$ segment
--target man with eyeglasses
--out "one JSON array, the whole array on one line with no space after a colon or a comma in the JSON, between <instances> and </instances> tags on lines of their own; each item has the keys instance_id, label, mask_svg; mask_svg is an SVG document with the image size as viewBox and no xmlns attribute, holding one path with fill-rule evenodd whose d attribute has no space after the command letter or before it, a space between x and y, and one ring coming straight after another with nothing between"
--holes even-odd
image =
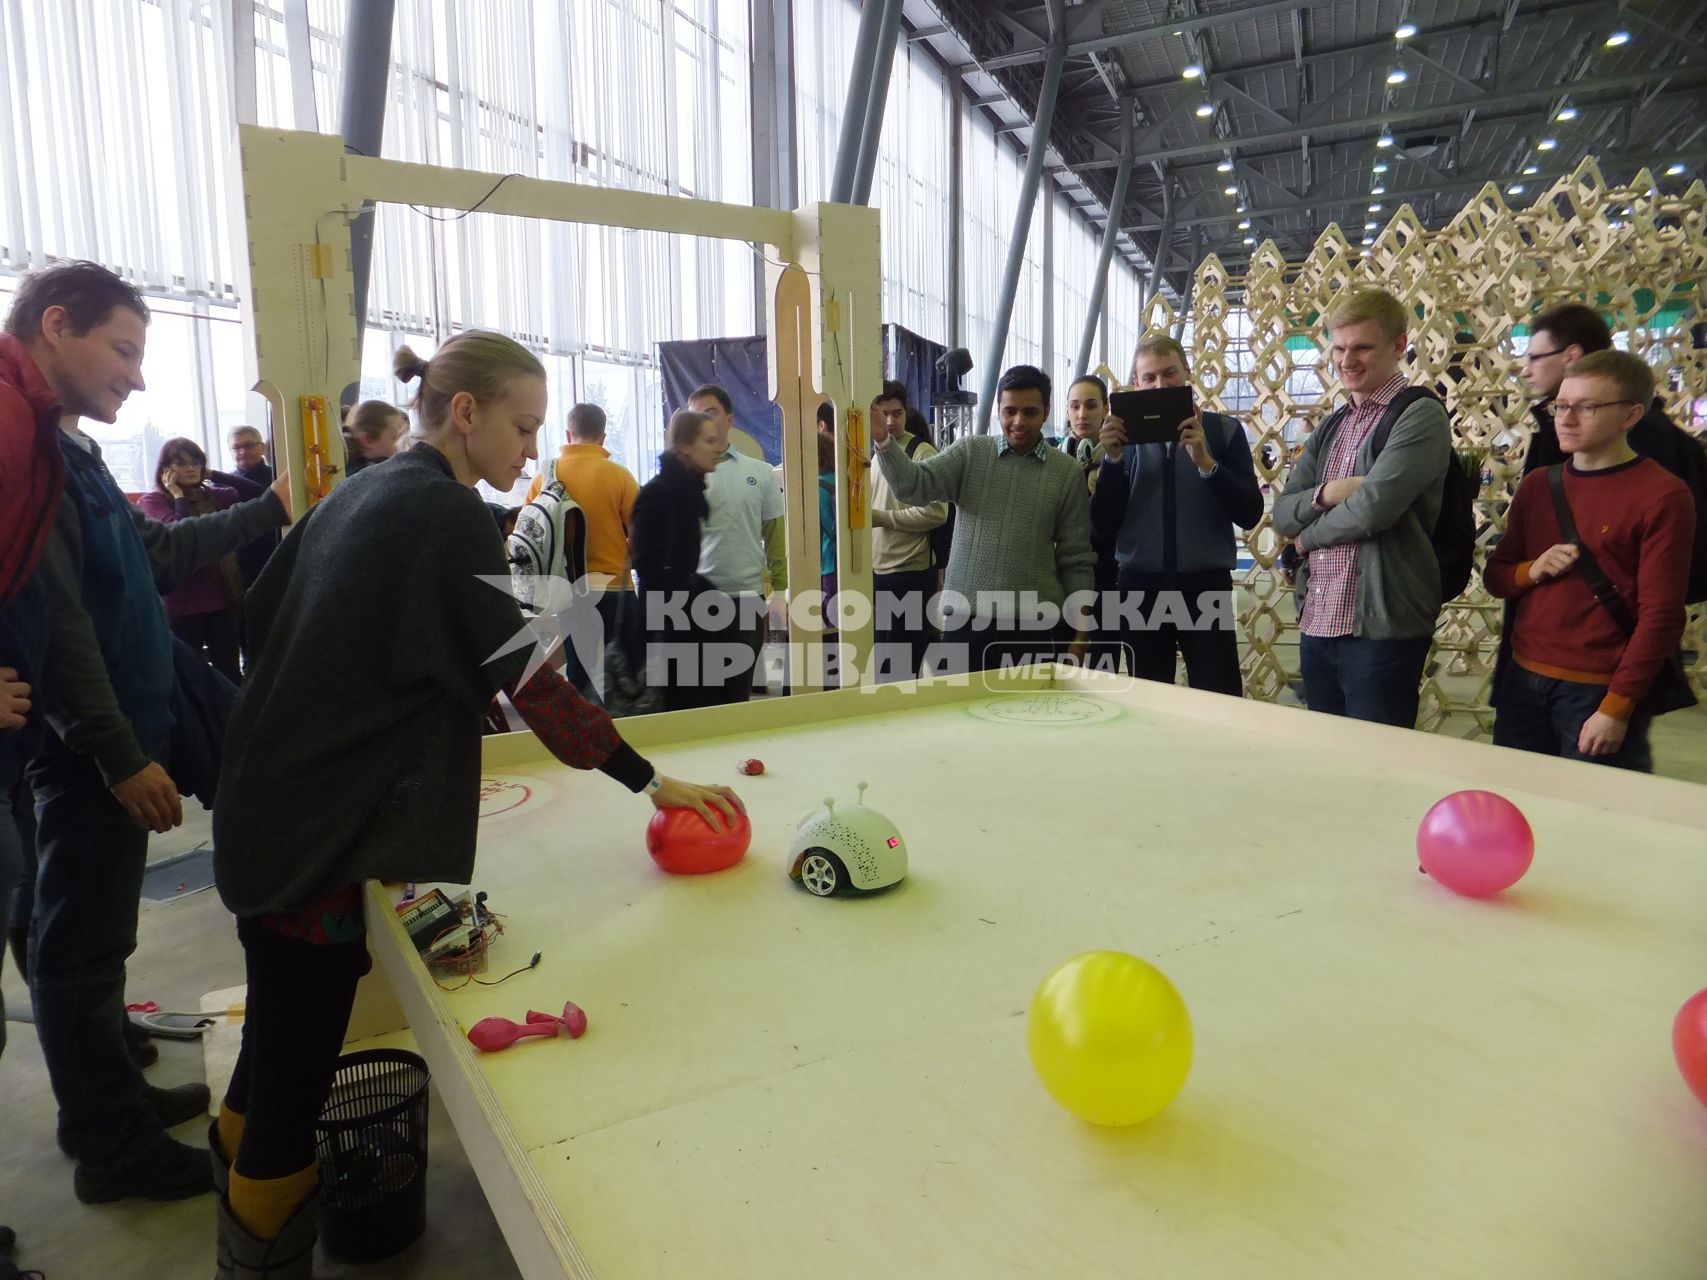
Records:
<instances>
[{"instance_id":1,"label":"man with eyeglasses","mask_svg":"<svg viewBox=\"0 0 1707 1280\"><path fill-rule=\"evenodd\" d=\"M262 433L254 426L242 425L231 429L228 438L229 450L233 458L236 474L261 489L271 486L276 476L268 462ZM240 575L246 588L253 585L279 541L278 533L270 532L236 552Z\"/></svg>"},{"instance_id":2,"label":"man with eyeglasses","mask_svg":"<svg viewBox=\"0 0 1707 1280\"><path fill-rule=\"evenodd\" d=\"M1483 575L1489 592L1510 602L1494 692L1494 744L1650 772L1649 714L1688 703L1644 704L1676 653L1684 624L1684 599L1697 515L1685 484L1631 447L1628 438L1653 396L1653 375L1640 356L1604 349L1567 365L1552 407L1557 440L1570 462L1525 476L1510 507L1505 531Z\"/></svg>"},{"instance_id":3,"label":"man with eyeglasses","mask_svg":"<svg viewBox=\"0 0 1707 1280\"><path fill-rule=\"evenodd\" d=\"M1570 456L1558 440L1552 406L1568 368L1586 355L1613 348L1611 332L1603 317L1581 303L1566 303L1547 309L1529 321L1530 342L1520 367L1521 376L1535 398L1530 411L1536 425L1523 466L1523 474L1561 462ZM1681 474L1677 456L1681 446L1693 443L1668 418L1656 397L1628 434L1628 444L1635 452L1654 458L1675 474Z\"/></svg>"},{"instance_id":4,"label":"man with eyeglasses","mask_svg":"<svg viewBox=\"0 0 1707 1280\"><path fill-rule=\"evenodd\" d=\"M1587 306L1569 302L1543 311L1530 322L1531 336L1521 369L1522 377L1537 398L1530 408L1536 426L1523 464L1523 475L1566 461L1571 453L1562 447L1555 423L1554 402L1567 370L1586 355L1612 349L1611 333L1603 318ZM1686 598L1691 603L1707 599L1707 454L1703 453L1703 442L1674 423L1664 411L1661 399L1651 393L1640 417L1627 434L1628 446L1637 454L1651 458L1683 482L1692 497L1697 521Z\"/></svg>"}]
</instances>

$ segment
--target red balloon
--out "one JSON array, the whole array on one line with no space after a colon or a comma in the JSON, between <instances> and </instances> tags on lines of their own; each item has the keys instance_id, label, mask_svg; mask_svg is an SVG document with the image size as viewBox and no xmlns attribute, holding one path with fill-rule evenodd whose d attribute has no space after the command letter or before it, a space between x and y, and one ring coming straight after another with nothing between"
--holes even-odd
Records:
<instances>
[{"instance_id":1,"label":"red balloon","mask_svg":"<svg viewBox=\"0 0 1707 1280\"><path fill-rule=\"evenodd\" d=\"M1447 888L1465 896L1488 897L1516 883L1530 868L1534 851L1533 833L1520 810L1504 797L1488 791L1468 790L1450 794L1434 804L1421 823L1416 842L1418 859L1424 871Z\"/></svg>"},{"instance_id":2,"label":"red balloon","mask_svg":"<svg viewBox=\"0 0 1707 1280\"><path fill-rule=\"evenodd\" d=\"M723 829L715 832L695 809L681 807L656 809L647 826L646 843L649 854L663 870L676 874L700 874L722 870L734 865L746 854L751 838L751 826L746 814L738 810L733 823L719 811Z\"/></svg>"},{"instance_id":3,"label":"red balloon","mask_svg":"<svg viewBox=\"0 0 1707 1280\"><path fill-rule=\"evenodd\" d=\"M1703 1106L1707 1106L1707 989L1703 989L1684 1003L1674 1022L1672 1038L1675 1058L1686 1083Z\"/></svg>"}]
</instances>

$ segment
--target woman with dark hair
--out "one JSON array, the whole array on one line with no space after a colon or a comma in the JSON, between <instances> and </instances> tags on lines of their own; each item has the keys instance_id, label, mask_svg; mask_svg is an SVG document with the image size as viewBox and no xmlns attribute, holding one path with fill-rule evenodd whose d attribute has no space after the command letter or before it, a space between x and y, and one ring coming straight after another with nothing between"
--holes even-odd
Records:
<instances>
[{"instance_id":1,"label":"woman with dark hair","mask_svg":"<svg viewBox=\"0 0 1707 1280\"><path fill-rule=\"evenodd\" d=\"M396 454L408 432L408 415L391 403L375 399L361 402L349 410L343 427L346 454L345 477L352 476L370 465L387 460Z\"/></svg>"},{"instance_id":2,"label":"woman with dark hair","mask_svg":"<svg viewBox=\"0 0 1707 1280\"><path fill-rule=\"evenodd\" d=\"M235 684L242 680L240 658L244 586L236 554L226 554L162 593L171 631ZM140 496L137 506L149 517L165 524L220 510L263 496L268 490L240 476L208 470L205 451L194 440L179 437L165 441L158 456L154 489Z\"/></svg>"},{"instance_id":3,"label":"woman with dark hair","mask_svg":"<svg viewBox=\"0 0 1707 1280\"><path fill-rule=\"evenodd\" d=\"M666 711L720 704L721 682L707 679L704 672L710 633L692 618L695 604L703 597L720 593L699 571L701 522L707 517L706 479L722 454L715 425L707 415L681 409L671 417L658 475L640 489L633 510L630 539L632 561L647 638L647 684L657 686L662 675Z\"/></svg>"}]
</instances>

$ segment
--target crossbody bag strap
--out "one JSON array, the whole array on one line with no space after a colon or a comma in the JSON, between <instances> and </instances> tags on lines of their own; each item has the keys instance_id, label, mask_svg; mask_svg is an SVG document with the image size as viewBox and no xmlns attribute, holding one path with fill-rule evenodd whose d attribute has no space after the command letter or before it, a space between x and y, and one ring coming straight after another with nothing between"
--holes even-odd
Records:
<instances>
[{"instance_id":1,"label":"crossbody bag strap","mask_svg":"<svg viewBox=\"0 0 1707 1280\"><path fill-rule=\"evenodd\" d=\"M1578 553L1576 568L1582 575L1597 603L1604 608L1628 638L1636 629L1636 621L1618 589L1607 577L1591 552L1581 540L1564 488L1564 463L1548 467L1548 485L1562 538L1577 547Z\"/></svg>"}]
</instances>

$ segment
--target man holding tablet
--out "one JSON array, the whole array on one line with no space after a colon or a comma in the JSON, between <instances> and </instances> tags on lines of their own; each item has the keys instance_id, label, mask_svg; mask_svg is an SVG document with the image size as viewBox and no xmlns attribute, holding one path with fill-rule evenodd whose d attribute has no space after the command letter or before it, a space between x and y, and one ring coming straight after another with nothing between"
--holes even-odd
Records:
<instances>
[{"instance_id":1,"label":"man holding tablet","mask_svg":"<svg viewBox=\"0 0 1707 1280\"><path fill-rule=\"evenodd\" d=\"M1117 565L1116 632L1134 677L1173 683L1178 655L1184 657L1190 687L1240 696L1242 691L1231 579L1236 553L1233 525L1251 529L1261 520L1263 504L1244 431L1235 418L1201 411L1194 403L1185 351L1172 337L1152 333L1139 343L1133 368L1137 392L1116 392L1100 433L1103 456L1092 502L1093 540L1114 542Z\"/></svg>"}]
</instances>

